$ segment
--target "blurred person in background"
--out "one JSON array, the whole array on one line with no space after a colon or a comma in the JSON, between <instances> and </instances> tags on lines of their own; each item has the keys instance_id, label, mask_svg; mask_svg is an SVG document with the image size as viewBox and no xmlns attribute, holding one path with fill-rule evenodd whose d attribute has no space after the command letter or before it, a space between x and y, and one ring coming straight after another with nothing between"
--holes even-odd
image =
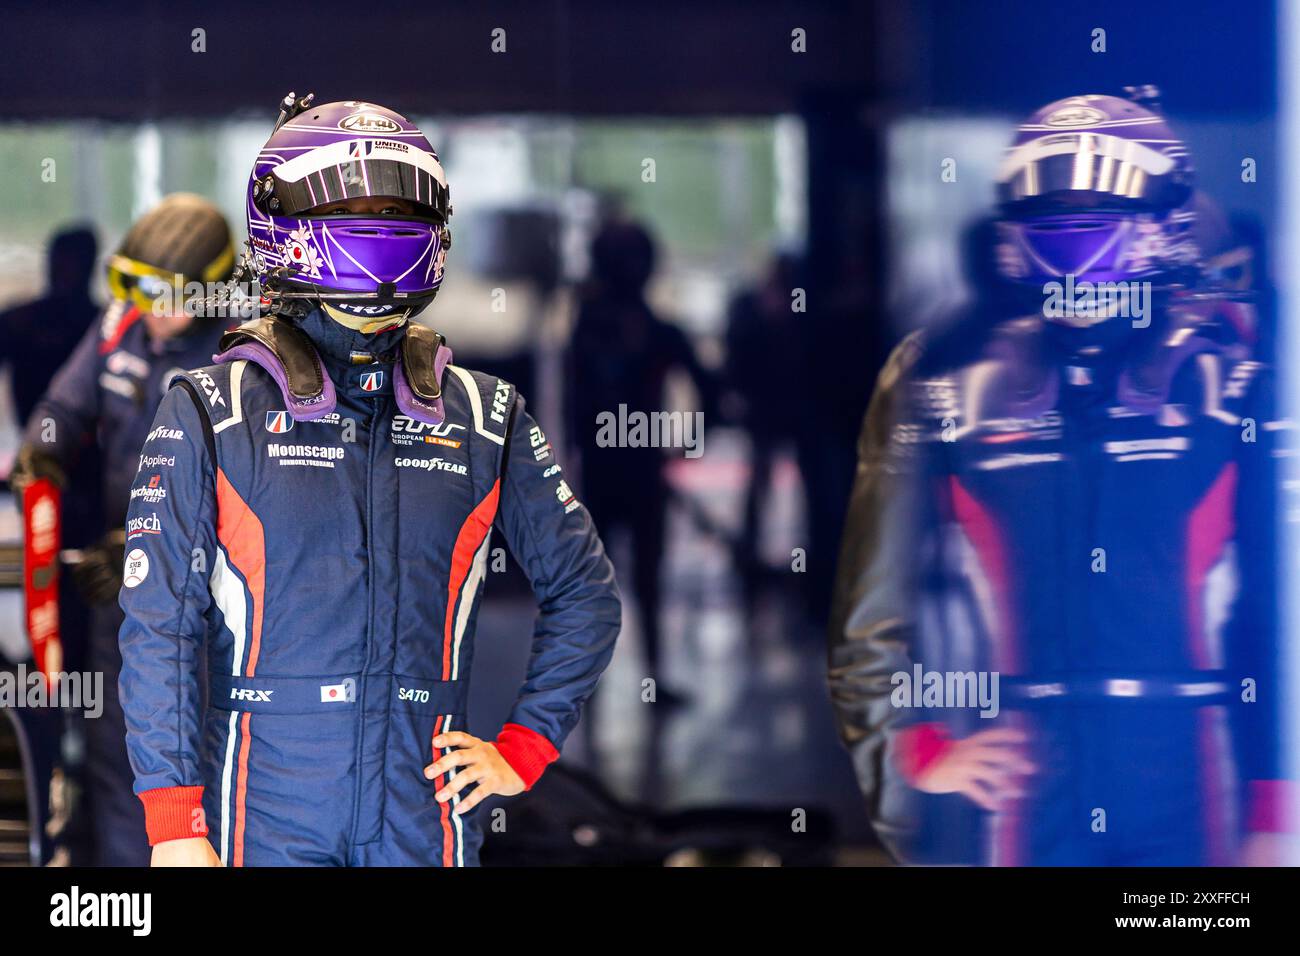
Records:
<instances>
[{"instance_id":1,"label":"blurred person in background","mask_svg":"<svg viewBox=\"0 0 1300 956\"><path fill-rule=\"evenodd\" d=\"M736 405L734 414L750 440L750 465L740 537L735 550L748 606L752 609L764 577L765 564L761 550L762 518L779 454L798 440L801 407L788 396L799 393L797 353L800 331L791 298L795 289L804 286L799 259L787 253L775 256L764 279L754 288L743 291L734 298L727 313L725 382Z\"/></svg>"},{"instance_id":2,"label":"blurred person in background","mask_svg":"<svg viewBox=\"0 0 1300 956\"><path fill-rule=\"evenodd\" d=\"M1287 790L1279 769L1274 467L1271 370L1258 360L1244 325L1215 305L1235 294L1208 272L1195 236L1199 208L1190 156L1161 115L1138 102L1111 96L1082 96L1051 103L1022 124L1001 168L995 253L1002 281L1023 293L996 324L958 323L908 337L881 374L864 424L832 615L829 675L833 704L878 833L900 858L919 861L1089 865L1267 864L1281 862ZM1084 282L1119 282L1116 296L1071 297L1067 309L1051 293Z\"/></svg>"},{"instance_id":3,"label":"blurred person in background","mask_svg":"<svg viewBox=\"0 0 1300 956\"><path fill-rule=\"evenodd\" d=\"M175 282L224 282L233 272L234 252L228 223L214 205L195 194L170 194L133 224L109 262L109 285L114 298L59 370L30 415L11 483L17 492L35 478L47 478L64 491L65 521L73 532L88 532L93 543L80 548L80 559L71 568L77 596L91 607L86 667L103 675L103 713L82 723L86 740L87 795L96 865L139 866L149 863L142 808L134 795L125 742L125 724L116 686L122 665L116 637L123 618L116 601L121 584L127 510L133 495L131 489L157 408L173 373L211 361L225 323L184 309ZM76 467L88 443L102 460L102 489L86 488ZM102 501L102 512L88 529L67 520L77 501L92 497ZM144 501L155 501L166 492L159 487L142 490Z\"/></svg>"},{"instance_id":4,"label":"blurred person in background","mask_svg":"<svg viewBox=\"0 0 1300 956\"><path fill-rule=\"evenodd\" d=\"M591 276L581 302L571 340L568 377L570 430L581 456L583 497L601 534L626 533L631 552L633 589L636 596L647 663L656 681L656 701L672 704L683 699L661 680L661 572L670 489L665 473L667 453L659 447L602 447L598 442L597 415L618 413L620 406L650 415L667 409L666 383L671 372L685 373L706 405L706 422L713 394L712 378L700 363L683 330L656 315L646 300L645 288L655 270L657 249L649 232L636 222L607 221L597 232L591 244Z\"/></svg>"},{"instance_id":5,"label":"blurred person in background","mask_svg":"<svg viewBox=\"0 0 1300 956\"><path fill-rule=\"evenodd\" d=\"M68 357L98 314L99 307L92 297L90 287L97 254L97 242L94 231L86 226L61 230L52 237L47 254L47 288L44 296L0 313L0 364L10 368L15 405L20 421L25 423L56 371Z\"/></svg>"},{"instance_id":6,"label":"blurred person in background","mask_svg":"<svg viewBox=\"0 0 1300 956\"><path fill-rule=\"evenodd\" d=\"M248 179L249 275L256 277L267 314L223 335L215 362L177 376L158 410L131 493L120 637L127 743L155 865L474 866L483 836L475 807L490 794L515 795L532 786L555 759L612 654L621 616L614 574L587 512L570 490L547 439L511 383L455 365L441 335L409 320L435 300L450 244L450 193L439 157L417 126L395 111L359 100L318 104L290 93ZM490 740L469 734L468 693L477 619L494 524L529 580L539 606L526 676L505 726Z\"/></svg>"},{"instance_id":7,"label":"blurred person in background","mask_svg":"<svg viewBox=\"0 0 1300 956\"><path fill-rule=\"evenodd\" d=\"M48 247L46 265L47 283L45 295L0 313L0 365L9 368L14 407L20 431L58 369L96 318L99 308L89 290L97 256L97 239L91 227L75 226L55 232ZM79 780L79 768L62 759L63 714L30 708L14 711L28 733L37 781L37 801L43 816L50 812L49 790L53 769L62 763L66 781ZM100 512L98 456L88 435L75 466L75 481L91 491L64 502L64 542L67 547L78 548L94 540ZM83 664L90 609L76 594L69 594L58 606L58 623L62 653L70 668L80 669ZM56 845L64 849L72 861L80 862L89 856L90 829L82 817L69 819L54 836L48 826L41 830L41 859L50 860Z\"/></svg>"}]
</instances>

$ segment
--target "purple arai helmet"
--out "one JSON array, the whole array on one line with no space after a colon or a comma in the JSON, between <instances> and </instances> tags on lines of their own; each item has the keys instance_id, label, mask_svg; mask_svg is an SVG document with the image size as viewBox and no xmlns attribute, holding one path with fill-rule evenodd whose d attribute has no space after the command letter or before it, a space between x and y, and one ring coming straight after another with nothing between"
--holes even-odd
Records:
<instances>
[{"instance_id":1,"label":"purple arai helmet","mask_svg":"<svg viewBox=\"0 0 1300 956\"><path fill-rule=\"evenodd\" d=\"M1197 264L1198 252L1190 234L1194 223L1192 162L1187 149L1160 114L1130 99L1101 95L1082 95L1059 100L1037 110L1019 128L996 176L1000 215L997 256L999 273L1013 283L1037 287L1073 276L1076 282L1110 282L1142 280L1165 286Z\"/></svg>"},{"instance_id":2,"label":"purple arai helmet","mask_svg":"<svg viewBox=\"0 0 1300 956\"><path fill-rule=\"evenodd\" d=\"M248 183L247 210L251 264L266 300L281 311L304 311L322 303L361 318L407 317L431 303L442 281L450 236L448 224L451 208L445 174L436 153L422 132L401 114L374 104L352 100L314 106L311 95L300 99L288 94L275 129L258 156ZM360 197L384 197L408 200L417 208L412 216L350 213L322 216L313 212L325 204Z\"/></svg>"}]
</instances>

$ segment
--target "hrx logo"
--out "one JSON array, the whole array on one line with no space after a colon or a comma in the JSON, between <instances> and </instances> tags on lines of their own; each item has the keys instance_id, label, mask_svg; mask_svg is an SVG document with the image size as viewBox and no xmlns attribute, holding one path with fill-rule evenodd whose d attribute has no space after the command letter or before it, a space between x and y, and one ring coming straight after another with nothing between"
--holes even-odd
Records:
<instances>
[{"instance_id":1,"label":"hrx logo","mask_svg":"<svg viewBox=\"0 0 1300 956\"><path fill-rule=\"evenodd\" d=\"M232 688L230 700L258 702L270 702L273 691L265 690L259 690L248 688Z\"/></svg>"},{"instance_id":2,"label":"hrx logo","mask_svg":"<svg viewBox=\"0 0 1300 956\"><path fill-rule=\"evenodd\" d=\"M502 380L498 379L496 385L492 406L491 417L494 422L504 423L507 410L507 404L510 394L510 386Z\"/></svg>"}]
</instances>

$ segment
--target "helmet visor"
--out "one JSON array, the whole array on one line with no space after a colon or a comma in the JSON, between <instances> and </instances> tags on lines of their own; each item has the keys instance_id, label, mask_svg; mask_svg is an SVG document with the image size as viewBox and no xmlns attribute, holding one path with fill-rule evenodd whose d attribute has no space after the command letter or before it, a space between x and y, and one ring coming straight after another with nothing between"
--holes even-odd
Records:
<instances>
[{"instance_id":1,"label":"helmet visor","mask_svg":"<svg viewBox=\"0 0 1300 956\"><path fill-rule=\"evenodd\" d=\"M1173 157L1137 141L1111 135L1083 132L1073 132L1039 138L1009 149L998 172L998 199L1013 216L1017 210L1028 212L1062 204L1077 208L1112 208L1171 209L1184 202L1190 191Z\"/></svg>"},{"instance_id":2,"label":"helmet visor","mask_svg":"<svg viewBox=\"0 0 1300 956\"><path fill-rule=\"evenodd\" d=\"M273 189L270 194L279 204L273 211L279 215L301 215L318 206L361 197L402 198L416 205L418 218L439 223L448 221L449 195L442 166L431 154L403 143L368 140L356 140L336 143L304 154L272 170Z\"/></svg>"}]
</instances>

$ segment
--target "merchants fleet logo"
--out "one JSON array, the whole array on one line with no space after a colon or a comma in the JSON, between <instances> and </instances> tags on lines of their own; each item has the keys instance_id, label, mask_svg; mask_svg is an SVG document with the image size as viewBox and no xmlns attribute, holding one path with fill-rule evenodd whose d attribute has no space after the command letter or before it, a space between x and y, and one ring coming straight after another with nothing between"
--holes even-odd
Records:
<instances>
[{"instance_id":1,"label":"merchants fleet logo","mask_svg":"<svg viewBox=\"0 0 1300 956\"><path fill-rule=\"evenodd\" d=\"M149 504L158 504L167 497L167 491L161 484L161 475L154 474L146 486L132 488L130 492L130 500L140 499Z\"/></svg>"},{"instance_id":2,"label":"merchants fleet logo","mask_svg":"<svg viewBox=\"0 0 1300 956\"><path fill-rule=\"evenodd\" d=\"M291 430L294 426L294 420L287 411L267 411L266 416L265 427L268 432L279 434L285 433Z\"/></svg>"}]
</instances>

